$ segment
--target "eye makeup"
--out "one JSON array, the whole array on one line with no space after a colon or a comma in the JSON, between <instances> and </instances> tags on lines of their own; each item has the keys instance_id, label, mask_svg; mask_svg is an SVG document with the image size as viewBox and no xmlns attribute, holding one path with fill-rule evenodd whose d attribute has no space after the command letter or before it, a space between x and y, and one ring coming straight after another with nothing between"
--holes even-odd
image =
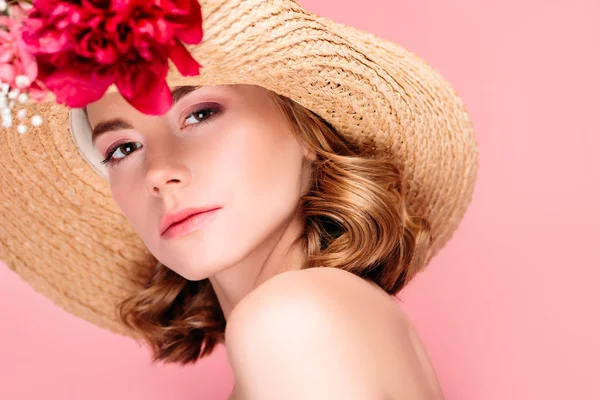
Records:
<instances>
[{"instance_id":1,"label":"eye makeup","mask_svg":"<svg viewBox=\"0 0 600 400\"><path fill-rule=\"evenodd\" d=\"M186 130L196 127L202 123L209 123L207 122L223 111L223 106L214 102L208 102L206 103L195 104L187 109L190 110L181 114L180 130ZM104 160L100 162L103 164L107 164L111 167L118 165L120 162L139 149L142 145L135 148L130 152L119 158L114 158L113 156L117 150L126 145L134 145L140 142L133 142L125 140L120 140L109 147L107 151ZM199 122L186 124L184 123L191 118Z\"/></svg>"}]
</instances>

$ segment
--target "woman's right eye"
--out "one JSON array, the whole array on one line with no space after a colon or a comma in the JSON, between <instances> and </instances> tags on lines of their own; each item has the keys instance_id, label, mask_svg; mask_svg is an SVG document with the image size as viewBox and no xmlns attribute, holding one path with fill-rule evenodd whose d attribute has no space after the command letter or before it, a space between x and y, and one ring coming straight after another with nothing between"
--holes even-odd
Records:
<instances>
[{"instance_id":1,"label":"woman's right eye","mask_svg":"<svg viewBox=\"0 0 600 400\"><path fill-rule=\"evenodd\" d=\"M115 165L119 163L123 159L136 150L140 148L141 142L127 142L125 143L121 143L114 146L108 150L106 158L100 163L104 164ZM139 143L140 145L134 148L135 143ZM119 154L120 152L122 156L118 157L114 156Z\"/></svg>"}]
</instances>

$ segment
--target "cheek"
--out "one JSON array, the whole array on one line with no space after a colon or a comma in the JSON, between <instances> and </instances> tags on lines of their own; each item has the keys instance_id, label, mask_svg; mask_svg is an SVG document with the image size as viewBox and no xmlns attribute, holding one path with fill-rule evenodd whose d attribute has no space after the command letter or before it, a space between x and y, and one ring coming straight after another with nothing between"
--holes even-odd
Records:
<instances>
[{"instance_id":1,"label":"cheek","mask_svg":"<svg viewBox=\"0 0 600 400\"><path fill-rule=\"evenodd\" d=\"M232 124L221 128L223 135L211 135L194 152L196 174L206 185L203 190L211 192L213 188L218 188L215 194L225 194L228 200L233 200L240 204L271 204L293 198L299 199L301 173L303 154L301 147L290 131L283 131L284 127L275 119L239 118Z\"/></svg>"},{"instance_id":2,"label":"cheek","mask_svg":"<svg viewBox=\"0 0 600 400\"><path fill-rule=\"evenodd\" d=\"M128 207L129 204L128 199L131 199L130 192L129 193L125 190L124 185L119 182L115 181L115 179L111 177L110 184L110 189L112 197L115 202L124 214L127 215L127 210L131 207Z\"/></svg>"},{"instance_id":3,"label":"cheek","mask_svg":"<svg viewBox=\"0 0 600 400\"><path fill-rule=\"evenodd\" d=\"M255 219L260 217L263 223L268 223L269 218L281 219L288 216L295 208L300 196L300 184L302 160L302 151L291 135L289 137L283 133L263 130L247 137L236 158L235 162L230 165L238 172L230 171L231 174L236 173L236 182L235 191L238 203L249 213L248 217Z\"/></svg>"},{"instance_id":4,"label":"cheek","mask_svg":"<svg viewBox=\"0 0 600 400\"><path fill-rule=\"evenodd\" d=\"M143 211L140 205L143 202L139 195L143 194L144 187L136 187L122 177L116 178L112 177L110 183L110 190L113 199L121 211L132 225L137 232L141 234L144 228L141 224L145 220L142 217Z\"/></svg>"}]
</instances>

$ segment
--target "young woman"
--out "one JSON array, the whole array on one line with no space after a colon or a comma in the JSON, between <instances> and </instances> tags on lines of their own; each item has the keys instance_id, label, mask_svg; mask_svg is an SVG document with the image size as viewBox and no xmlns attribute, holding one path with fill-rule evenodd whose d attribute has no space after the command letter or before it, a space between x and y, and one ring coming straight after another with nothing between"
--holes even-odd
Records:
<instances>
[{"instance_id":1,"label":"young woman","mask_svg":"<svg viewBox=\"0 0 600 400\"><path fill-rule=\"evenodd\" d=\"M210 354L217 343L225 343L236 383L230 399L443 399L434 371L412 324L392 299L450 239L470 201L477 167L477 149L472 126L461 101L449 84L421 59L397 45L309 13L291 1L201 1L205 31L202 44L188 47L193 57L203 64L201 76L183 77L171 70L167 79L174 103L164 115L146 115L112 87L99 99L77 109L47 102L40 107L47 124L23 136L7 131L0 140L2 211L9 229L0 229L0 258L38 290L65 309L100 326L143 340L150 347L155 361L190 363Z\"/></svg>"}]
</instances>

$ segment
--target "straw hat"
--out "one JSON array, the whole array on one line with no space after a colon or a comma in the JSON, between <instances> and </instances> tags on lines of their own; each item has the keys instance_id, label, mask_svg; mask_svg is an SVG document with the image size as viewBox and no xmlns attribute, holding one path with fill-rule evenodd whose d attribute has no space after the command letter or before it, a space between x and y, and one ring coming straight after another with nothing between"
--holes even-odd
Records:
<instances>
[{"instance_id":1,"label":"straw hat","mask_svg":"<svg viewBox=\"0 0 600 400\"><path fill-rule=\"evenodd\" d=\"M476 177L478 149L471 121L462 101L448 82L422 59L399 45L307 12L292 0L201 0L205 36L201 44L186 47L202 65L200 77L182 77L171 64L167 81L170 86L232 84L241 83L258 85L291 98L321 116L340 132L363 144L366 149L396 157L402 166L409 212L430 219L433 236L431 258L447 243L461 220L470 202ZM91 148L89 129L79 111L51 102L38 106L45 120L42 126L21 135L12 130L3 130L0 135L0 258L36 290L69 312L102 327L124 335L129 335L116 316L115 305L145 284L157 261L148 250L113 201L99 157Z\"/></svg>"}]
</instances>

